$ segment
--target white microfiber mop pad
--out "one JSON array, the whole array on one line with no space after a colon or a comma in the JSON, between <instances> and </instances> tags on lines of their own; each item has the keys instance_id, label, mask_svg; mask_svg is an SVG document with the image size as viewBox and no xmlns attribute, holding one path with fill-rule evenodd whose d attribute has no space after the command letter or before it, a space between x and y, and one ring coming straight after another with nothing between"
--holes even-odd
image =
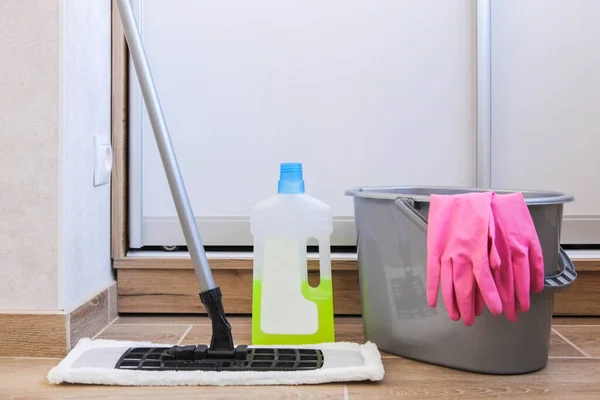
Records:
<instances>
[{"instance_id":1,"label":"white microfiber mop pad","mask_svg":"<svg viewBox=\"0 0 600 400\"><path fill-rule=\"evenodd\" d=\"M149 371L113 369L115 365L123 353L130 347L171 346L163 344L106 340L91 340L86 338L80 340L64 359L48 373L47 379L51 384L70 383L127 386L197 386L204 385L217 386L240 385L283 385L316 384L329 382L370 381L383 380L384 370L380 354L375 344L369 342L363 345L344 342L312 345L276 346L248 346L258 348L262 347L279 348L283 347L304 348L317 348L323 351L324 363L322 368L314 370L292 371Z\"/></svg>"}]
</instances>

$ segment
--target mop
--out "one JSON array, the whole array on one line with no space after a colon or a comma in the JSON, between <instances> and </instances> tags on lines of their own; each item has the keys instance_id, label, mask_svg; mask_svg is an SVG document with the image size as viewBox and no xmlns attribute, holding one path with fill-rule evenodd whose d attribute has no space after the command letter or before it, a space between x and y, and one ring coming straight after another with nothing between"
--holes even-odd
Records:
<instances>
[{"instance_id":1,"label":"mop","mask_svg":"<svg viewBox=\"0 0 600 400\"><path fill-rule=\"evenodd\" d=\"M224 311L220 288L215 284L191 208L145 53L129 0L116 0L117 6L162 161L200 289L199 297L211 321L212 337L209 345L176 345L161 343L81 339L62 361L48 372L47 379L52 384L69 383L128 386L225 385L288 385L359 381L378 381L383 379L384 370L380 354L376 345L370 342L360 344L343 342L312 345L284 346L278 345L268 346L234 345L231 328Z\"/></svg>"}]
</instances>

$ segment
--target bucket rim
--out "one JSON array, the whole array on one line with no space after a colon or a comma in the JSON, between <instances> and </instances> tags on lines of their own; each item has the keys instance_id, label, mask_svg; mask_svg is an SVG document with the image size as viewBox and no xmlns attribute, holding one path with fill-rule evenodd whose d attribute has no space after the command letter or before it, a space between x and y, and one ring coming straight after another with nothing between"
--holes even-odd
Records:
<instances>
[{"instance_id":1,"label":"bucket rim","mask_svg":"<svg viewBox=\"0 0 600 400\"><path fill-rule=\"evenodd\" d=\"M523 194L527 205L549 205L569 203L575 200L572 194L563 192L547 190L494 189L492 188L478 188L463 186L363 186L347 190L344 195L354 197L380 199L383 200L396 200L400 198L406 198L418 202L430 202L430 194L438 193L441 194L457 194L471 192L484 192L493 191L499 194L505 194L519 192ZM411 194L411 190L418 193ZM421 192L430 192L428 195Z\"/></svg>"}]
</instances>

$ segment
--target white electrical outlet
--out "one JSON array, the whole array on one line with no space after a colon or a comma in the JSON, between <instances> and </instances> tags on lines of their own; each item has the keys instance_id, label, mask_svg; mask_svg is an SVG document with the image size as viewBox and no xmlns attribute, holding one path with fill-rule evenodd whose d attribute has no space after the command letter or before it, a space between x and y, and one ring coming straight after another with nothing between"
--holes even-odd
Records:
<instances>
[{"instance_id":1,"label":"white electrical outlet","mask_svg":"<svg viewBox=\"0 0 600 400\"><path fill-rule=\"evenodd\" d=\"M110 183L109 182L112 169L113 159L112 150L109 137L106 135L96 135L93 137L94 143L94 152L95 156L94 163L94 186L98 186Z\"/></svg>"}]
</instances>

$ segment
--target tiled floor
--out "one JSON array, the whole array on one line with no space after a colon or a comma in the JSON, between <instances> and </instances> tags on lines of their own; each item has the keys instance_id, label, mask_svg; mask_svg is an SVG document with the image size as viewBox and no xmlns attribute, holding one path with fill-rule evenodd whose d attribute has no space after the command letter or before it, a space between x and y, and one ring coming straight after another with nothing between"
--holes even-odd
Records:
<instances>
[{"instance_id":1,"label":"tiled floor","mask_svg":"<svg viewBox=\"0 0 600 400\"><path fill-rule=\"evenodd\" d=\"M539 372L517 376L493 376L469 373L430 365L405 359L388 354L382 354L386 373L384 381L377 383L357 383L286 387L189 387L155 388L131 387L103 387L72 385L51 386L45 382L46 373L60 360L47 359L0 358L0 399L101 399L105 398L124 399L284 399L306 398L315 399L384 399L397 397L427 399L440 397L461 399L480 398L525 398L529 399L546 398L592 399L600 398L600 319L555 319L550 350L550 360L548 366ZM121 317L96 337L111 339L144 340L185 344L207 342L210 337L209 321L202 317ZM337 340L363 342L361 320L353 318L337 319ZM237 342L250 342L250 319L230 318Z\"/></svg>"}]
</instances>

